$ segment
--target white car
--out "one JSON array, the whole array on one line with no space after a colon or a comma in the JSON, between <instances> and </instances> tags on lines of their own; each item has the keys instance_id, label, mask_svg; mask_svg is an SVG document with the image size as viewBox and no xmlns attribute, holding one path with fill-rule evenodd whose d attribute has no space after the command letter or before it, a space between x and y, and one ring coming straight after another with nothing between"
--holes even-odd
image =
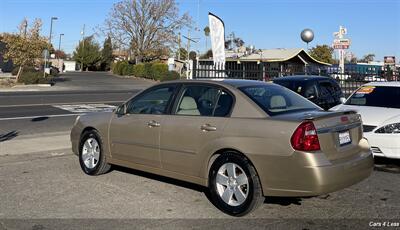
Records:
<instances>
[{"instance_id":1,"label":"white car","mask_svg":"<svg viewBox=\"0 0 400 230\"><path fill-rule=\"evenodd\" d=\"M395 158L400 159L400 82L371 82L360 87L347 99L345 103L334 107L330 110L355 110L361 115L363 122L363 129L364 137L367 138L371 146L371 149L374 155L389 158Z\"/></svg>"},{"instance_id":2,"label":"white car","mask_svg":"<svg viewBox=\"0 0 400 230\"><path fill-rule=\"evenodd\" d=\"M366 76L364 79L364 81L373 82L384 82L388 81L384 78L380 76L374 75L370 75L372 76Z\"/></svg>"}]
</instances>

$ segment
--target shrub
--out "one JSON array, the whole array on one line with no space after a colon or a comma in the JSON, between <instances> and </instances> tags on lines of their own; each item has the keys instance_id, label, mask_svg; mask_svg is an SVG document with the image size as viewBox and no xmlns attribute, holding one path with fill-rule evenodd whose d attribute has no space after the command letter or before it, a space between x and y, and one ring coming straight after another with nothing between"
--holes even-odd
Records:
<instances>
[{"instance_id":1,"label":"shrub","mask_svg":"<svg viewBox=\"0 0 400 230\"><path fill-rule=\"evenodd\" d=\"M15 76L18 74L19 69L18 65L17 67L14 67L11 73L14 77Z\"/></svg>"},{"instance_id":2,"label":"shrub","mask_svg":"<svg viewBox=\"0 0 400 230\"><path fill-rule=\"evenodd\" d=\"M144 77L147 78L152 79L152 65L154 64L150 63L145 63L144 66Z\"/></svg>"},{"instance_id":3,"label":"shrub","mask_svg":"<svg viewBox=\"0 0 400 230\"><path fill-rule=\"evenodd\" d=\"M23 72L36 72L37 70L36 71L35 67L30 66L26 66L23 68ZM19 66L15 66L17 67L14 67L11 73L14 77L15 76L17 75L19 70Z\"/></svg>"},{"instance_id":4,"label":"shrub","mask_svg":"<svg viewBox=\"0 0 400 230\"><path fill-rule=\"evenodd\" d=\"M124 65L123 64L122 75L127 76L132 76L133 74L133 67L135 67L131 64L127 63L128 64Z\"/></svg>"},{"instance_id":5,"label":"shrub","mask_svg":"<svg viewBox=\"0 0 400 230\"><path fill-rule=\"evenodd\" d=\"M128 63L126 61L122 61L119 65L117 69L117 74L120 75L124 75L125 69L126 67L127 69Z\"/></svg>"},{"instance_id":6,"label":"shrub","mask_svg":"<svg viewBox=\"0 0 400 230\"><path fill-rule=\"evenodd\" d=\"M124 73L125 69L128 64L126 61L119 61L115 63L113 63L112 70L113 74L124 75Z\"/></svg>"},{"instance_id":7,"label":"shrub","mask_svg":"<svg viewBox=\"0 0 400 230\"><path fill-rule=\"evenodd\" d=\"M163 77L167 76L168 72L168 68L167 64L161 63L154 63L151 67L151 73L150 75L152 79L157 80L161 80Z\"/></svg>"},{"instance_id":8,"label":"shrub","mask_svg":"<svg viewBox=\"0 0 400 230\"><path fill-rule=\"evenodd\" d=\"M38 71L24 71L21 75L18 80L18 82L26 84L46 84L51 82L52 77L48 75L44 78L43 75L43 73Z\"/></svg>"},{"instance_id":9,"label":"shrub","mask_svg":"<svg viewBox=\"0 0 400 230\"><path fill-rule=\"evenodd\" d=\"M120 62L113 62L111 68L111 70L113 74L117 74L116 71L118 67L118 64L119 66Z\"/></svg>"},{"instance_id":10,"label":"shrub","mask_svg":"<svg viewBox=\"0 0 400 230\"><path fill-rule=\"evenodd\" d=\"M143 63L139 63L133 66L133 75L136 77L144 78L145 76L145 65Z\"/></svg>"},{"instance_id":11,"label":"shrub","mask_svg":"<svg viewBox=\"0 0 400 230\"><path fill-rule=\"evenodd\" d=\"M175 80L180 79L180 74L178 72L174 71L168 71L168 73L160 79L162 80L160 81L164 81Z\"/></svg>"}]
</instances>

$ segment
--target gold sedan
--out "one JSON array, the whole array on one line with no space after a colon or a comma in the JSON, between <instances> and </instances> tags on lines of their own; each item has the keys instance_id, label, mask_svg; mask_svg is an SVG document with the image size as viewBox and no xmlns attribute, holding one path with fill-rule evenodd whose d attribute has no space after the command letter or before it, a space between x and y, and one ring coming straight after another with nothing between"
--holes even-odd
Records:
<instances>
[{"instance_id":1,"label":"gold sedan","mask_svg":"<svg viewBox=\"0 0 400 230\"><path fill-rule=\"evenodd\" d=\"M264 201L264 196L313 196L332 192L352 185L368 177L373 169L373 160L367 140L362 137L362 122L360 116L352 111L332 112L326 111L297 94L283 87L270 83L240 80L206 81L192 80L161 83L143 91L120 106L113 112L87 114L78 117L71 131L72 150L78 156L82 170L88 175L98 175L108 172L112 165L119 165L194 183L208 187L214 204L225 213L236 216L242 216L253 210Z\"/></svg>"}]
</instances>

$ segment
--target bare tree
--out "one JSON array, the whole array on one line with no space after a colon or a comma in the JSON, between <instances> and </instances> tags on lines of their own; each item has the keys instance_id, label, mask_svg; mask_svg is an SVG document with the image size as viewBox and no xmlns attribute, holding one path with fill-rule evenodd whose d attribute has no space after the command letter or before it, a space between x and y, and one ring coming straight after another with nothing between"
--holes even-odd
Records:
<instances>
[{"instance_id":1,"label":"bare tree","mask_svg":"<svg viewBox=\"0 0 400 230\"><path fill-rule=\"evenodd\" d=\"M154 59L164 54L168 54L170 47L174 47L177 41L177 37L176 32L184 26L189 25L191 19L186 12L181 17L175 0L123 0L114 5L108 17L105 22L105 32L111 36L114 42L118 43L118 46L130 50L133 56L135 56L137 62Z\"/></svg>"}]
</instances>

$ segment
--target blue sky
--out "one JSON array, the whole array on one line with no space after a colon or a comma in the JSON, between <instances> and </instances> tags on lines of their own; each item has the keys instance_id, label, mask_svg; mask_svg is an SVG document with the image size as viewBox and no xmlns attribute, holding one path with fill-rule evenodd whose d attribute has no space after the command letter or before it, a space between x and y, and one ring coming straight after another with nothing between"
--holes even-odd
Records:
<instances>
[{"instance_id":1,"label":"blue sky","mask_svg":"<svg viewBox=\"0 0 400 230\"><path fill-rule=\"evenodd\" d=\"M400 0L262 0L177 0L181 13L189 12L196 24L201 28L200 32L191 31L192 36L202 38L193 49L202 51L206 48L202 29L208 24L207 13L211 12L222 18L225 23L226 34L234 31L236 36L242 38L247 45L253 45L257 48L306 48L299 35L303 28L311 28L315 34L314 41L310 42L310 47L320 44L331 44L333 39L333 32L337 31L340 25L347 27L348 35L352 42L350 50L359 58L368 53L375 53L377 60L382 60L385 55L395 55L400 62ZM68 52L72 52L80 39L80 34L83 24L86 24L86 35L95 32L97 27L102 25L112 6L117 0L0 0L0 32L16 32L18 25L25 16L30 20L40 17L43 21L43 33L48 37L51 17L56 15L59 19L54 23L53 32L53 43L57 48L59 34L64 33L62 48ZM103 43L103 37L99 36L99 43ZM184 29L182 33L186 35L188 30Z\"/></svg>"}]
</instances>

